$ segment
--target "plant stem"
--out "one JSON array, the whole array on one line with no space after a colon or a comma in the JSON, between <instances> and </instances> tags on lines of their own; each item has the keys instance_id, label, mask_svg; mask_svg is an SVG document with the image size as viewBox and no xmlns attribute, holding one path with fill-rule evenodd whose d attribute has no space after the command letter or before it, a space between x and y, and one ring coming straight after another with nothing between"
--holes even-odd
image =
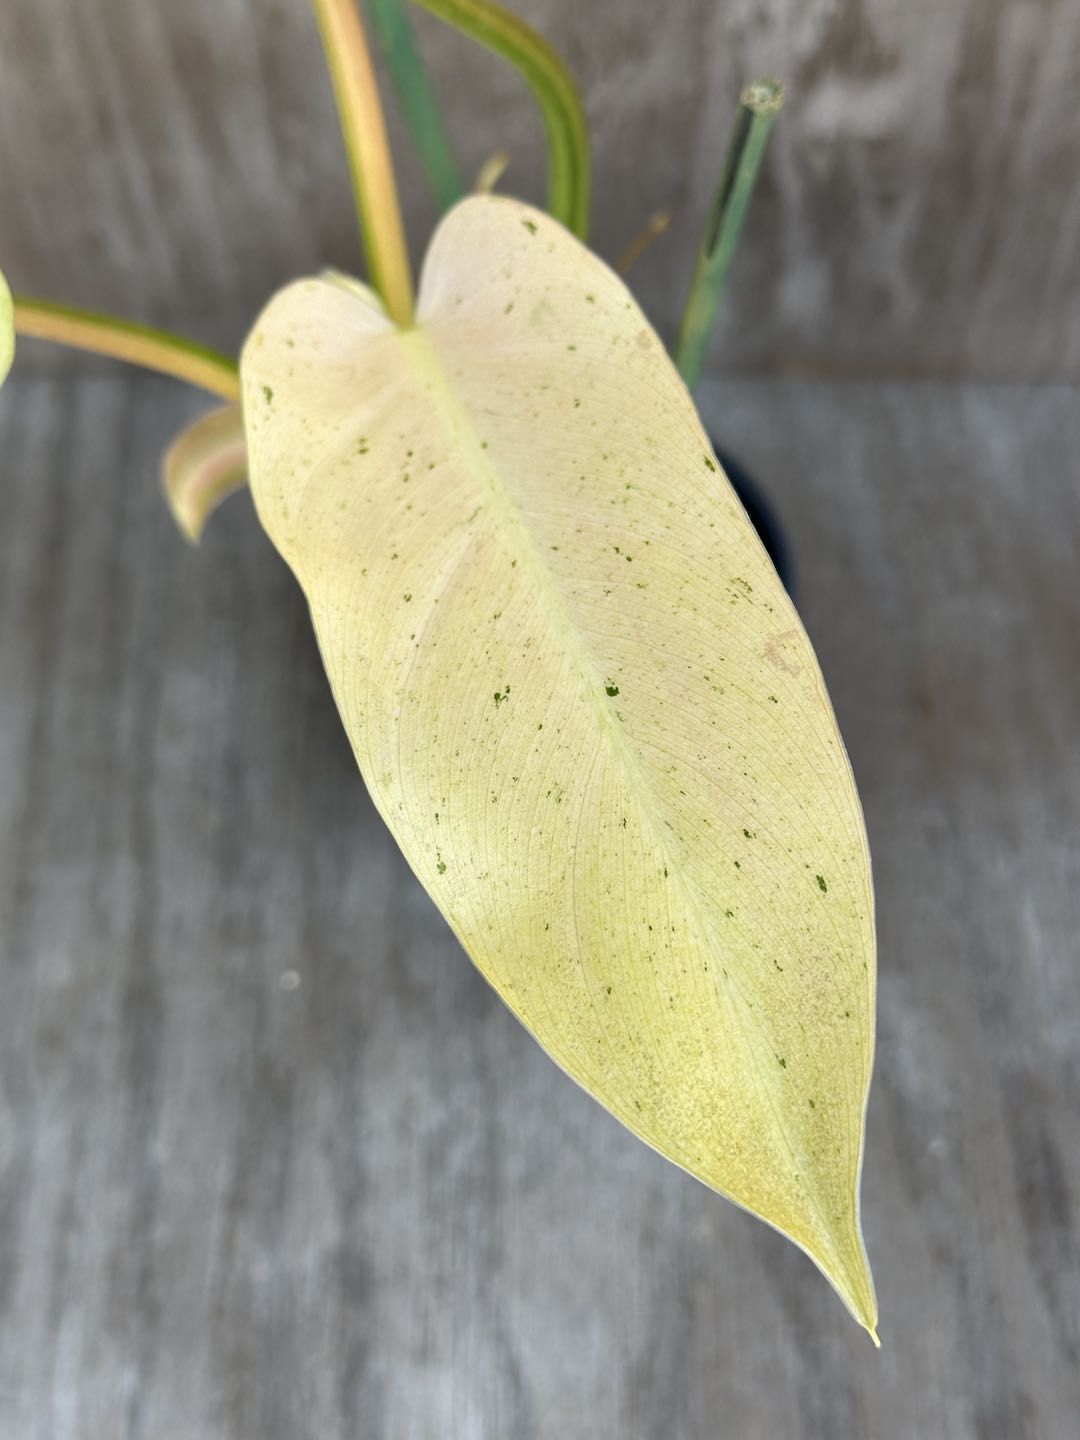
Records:
<instances>
[{"instance_id":1,"label":"plant stem","mask_svg":"<svg viewBox=\"0 0 1080 1440\"><path fill-rule=\"evenodd\" d=\"M412 281L392 161L372 63L360 17L353 0L311 0L320 30L335 94L352 181L363 243L372 283L392 319L402 328L411 325L413 313Z\"/></svg>"},{"instance_id":2,"label":"plant stem","mask_svg":"<svg viewBox=\"0 0 1080 1440\"><path fill-rule=\"evenodd\" d=\"M65 344L80 349L142 366L188 382L230 401L240 402L240 386L237 364L227 356L202 345L166 332L107 315L42 300L16 296L14 300L15 331L21 335Z\"/></svg>"},{"instance_id":3,"label":"plant stem","mask_svg":"<svg viewBox=\"0 0 1080 1440\"><path fill-rule=\"evenodd\" d=\"M378 44L386 60L397 94L419 154L431 192L441 210L449 209L464 193L463 183L425 67L418 51L404 0L366 0Z\"/></svg>"},{"instance_id":4,"label":"plant stem","mask_svg":"<svg viewBox=\"0 0 1080 1440\"><path fill-rule=\"evenodd\" d=\"M489 0L415 0L422 6L506 59L518 69L530 87L542 111L548 143L548 207L552 215L583 240L588 235L590 168L588 128L577 88L559 56L542 37L518 17Z\"/></svg>"},{"instance_id":5,"label":"plant stem","mask_svg":"<svg viewBox=\"0 0 1080 1440\"><path fill-rule=\"evenodd\" d=\"M675 362L688 388L693 391L703 367L716 310L741 231L770 130L783 101L784 89L778 82L766 81L747 86L742 94L734 133L727 152L723 172L700 248L674 352Z\"/></svg>"},{"instance_id":6,"label":"plant stem","mask_svg":"<svg viewBox=\"0 0 1080 1440\"><path fill-rule=\"evenodd\" d=\"M473 185L473 193L488 194L492 193L509 165L511 157L507 151L499 150L492 153L484 162L477 173Z\"/></svg>"},{"instance_id":7,"label":"plant stem","mask_svg":"<svg viewBox=\"0 0 1080 1440\"><path fill-rule=\"evenodd\" d=\"M670 226L671 216L667 210L659 209L651 215L645 225L630 241L612 262L612 268L621 276L625 276L633 266L651 246Z\"/></svg>"}]
</instances>

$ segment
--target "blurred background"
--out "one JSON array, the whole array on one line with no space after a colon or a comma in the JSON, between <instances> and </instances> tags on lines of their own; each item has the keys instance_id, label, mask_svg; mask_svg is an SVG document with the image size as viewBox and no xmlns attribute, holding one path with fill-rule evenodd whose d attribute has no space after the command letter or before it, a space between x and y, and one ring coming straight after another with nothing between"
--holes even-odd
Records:
<instances>
[{"instance_id":1,"label":"blurred background","mask_svg":"<svg viewBox=\"0 0 1080 1440\"><path fill-rule=\"evenodd\" d=\"M581 86L595 146L594 249L611 259L661 206L672 212L672 229L636 267L634 285L652 319L667 334L675 324L742 84L765 74L785 80L791 99L775 132L715 345L718 366L733 372L976 377L1021 380L1076 376L1080 367L1080 106L1080 7L1068 0L679 0L522 0L517 9L558 47ZM269 292L290 277L329 262L355 272L358 262L348 181L317 35L303 0L5 0L0 12L0 247L12 287L190 329L216 345L236 348ZM542 127L524 82L500 61L417 8L413 21L466 178L498 147L512 158L501 188L538 201L544 197ZM404 127L392 127L412 249L419 260L435 217Z\"/></svg>"},{"instance_id":2,"label":"blurred background","mask_svg":"<svg viewBox=\"0 0 1080 1440\"><path fill-rule=\"evenodd\" d=\"M563 1077L485 986L410 873L364 793L332 705L301 598L242 495L222 508L197 551L178 539L156 483L161 449L209 400L172 382L25 341L0 404L0 1440L938 1440L1069 1440L1080 1414L1080 489L1080 4L1055 0L514 0L564 55L582 87L594 140L594 247L610 260L661 206L673 221L629 276L649 315L671 337L743 83L772 73L788 84L697 395L705 422L765 488L795 553L799 610L816 646L860 787L874 856L880 942L878 1050L867 1132L862 1215L880 1297L883 1350L875 1352L808 1261L778 1236L658 1159ZM275 286L324 264L359 268L350 189L316 31L305 0L3 0L0 4L0 261L15 290L121 312L234 350ZM526 87L501 63L417 10L412 19L467 177L498 147L512 156L501 189L543 201L542 127ZM384 85L415 258L436 219L408 139Z\"/></svg>"}]
</instances>

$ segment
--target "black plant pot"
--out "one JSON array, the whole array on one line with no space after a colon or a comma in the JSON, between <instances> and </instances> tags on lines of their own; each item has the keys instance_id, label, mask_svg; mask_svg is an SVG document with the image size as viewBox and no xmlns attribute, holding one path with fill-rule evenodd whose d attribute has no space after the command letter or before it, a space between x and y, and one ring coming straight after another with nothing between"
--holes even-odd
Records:
<instances>
[{"instance_id":1,"label":"black plant pot","mask_svg":"<svg viewBox=\"0 0 1080 1440\"><path fill-rule=\"evenodd\" d=\"M790 597L795 600L795 575L790 547L776 512L759 485L735 457L713 441L714 451L746 511Z\"/></svg>"}]
</instances>

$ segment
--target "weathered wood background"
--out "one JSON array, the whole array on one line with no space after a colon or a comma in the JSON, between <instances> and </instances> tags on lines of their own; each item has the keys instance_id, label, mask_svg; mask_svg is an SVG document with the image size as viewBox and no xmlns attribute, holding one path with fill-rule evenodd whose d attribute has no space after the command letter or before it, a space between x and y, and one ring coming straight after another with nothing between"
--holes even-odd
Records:
<instances>
[{"instance_id":1,"label":"weathered wood background","mask_svg":"<svg viewBox=\"0 0 1080 1440\"><path fill-rule=\"evenodd\" d=\"M483 985L410 875L366 798L332 707L300 597L240 498L226 507L198 553L177 541L154 483L159 448L204 402L165 382L123 376L38 376L58 355L25 344L0 412L0 1440L912 1440L1067 1440L1080 1413L1080 549L1080 394L1069 385L944 384L942 376L1037 379L1080 376L1080 5L1071 0L521 0L520 9L561 46L584 85L596 143L595 244L610 257L660 204L677 220L634 274L649 311L671 329L741 80L775 71L791 86L717 338L716 368L939 377L934 384L731 378L704 386L705 417L768 483L800 559L801 599L853 758L875 853L882 955L878 1061L869 1119L863 1210L882 1306L883 1352L875 1353L811 1266L786 1243L645 1150L559 1073ZM173 324L233 347L275 284L326 261L353 268L357 246L331 99L305 0L0 0L0 261L18 287ZM517 78L421 13L416 22L467 171L500 144L514 154L508 184L535 199L543 194L539 124ZM397 129L409 223L417 252L433 214Z\"/></svg>"},{"instance_id":2,"label":"weathered wood background","mask_svg":"<svg viewBox=\"0 0 1080 1440\"><path fill-rule=\"evenodd\" d=\"M415 882L365 795L331 702L300 595L240 497L223 509L199 552L180 543L155 490L158 448L204 402L161 380L19 378L0 397L0 1404L0 1440L945 1440L1071 1440L1080 1411L1080 592L1075 581L1080 541L1080 398L1074 388L738 381L706 386L704 413L770 484L801 562L801 599L860 781L875 858L881 946L879 1035L864 1180L864 1222L881 1298L883 1351L875 1352L809 1262L784 1241L645 1149L560 1073L485 986Z\"/></svg>"},{"instance_id":3,"label":"weathered wood background","mask_svg":"<svg viewBox=\"0 0 1080 1440\"><path fill-rule=\"evenodd\" d=\"M647 310L665 331L674 324L741 83L764 72L785 77L790 89L716 341L716 360L728 370L1042 378L1080 375L1080 4L1072 0L549 0L518 0L518 9L557 43L582 83L596 143L595 246L611 257L658 206L671 207L676 223L635 274ZM0 8L0 261L18 287L184 326L217 343L235 347L274 286L325 261L356 269L351 203L328 86L306 0L4 0ZM534 199L543 195L540 129L528 92L499 62L419 12L415 20L465 168L471 174L496 145L514 156L505 186ZM434 217L401 129L395 132L413 248L419 254Z\"/></svg>"}]
</instances>

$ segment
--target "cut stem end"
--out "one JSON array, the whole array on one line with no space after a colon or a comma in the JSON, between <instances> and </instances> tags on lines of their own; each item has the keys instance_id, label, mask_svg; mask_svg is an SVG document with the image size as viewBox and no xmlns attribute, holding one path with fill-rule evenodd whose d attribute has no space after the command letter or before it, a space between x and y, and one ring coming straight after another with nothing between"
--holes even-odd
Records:
<instances>
[{"instance_id":1,"label":"cut stem end","mask_svg":"<svg viewBox=\"0 0 1080 1440\"><path fill-rule=\"evenodd\" d=\"M742 92L735 128L699 252L675 348L675 362L688 388L693 391L704 365L713 322L738 241L772 125L783 102L784 88L779 82L768 80L749 84Z\"/></svg>"}]
</instances>

